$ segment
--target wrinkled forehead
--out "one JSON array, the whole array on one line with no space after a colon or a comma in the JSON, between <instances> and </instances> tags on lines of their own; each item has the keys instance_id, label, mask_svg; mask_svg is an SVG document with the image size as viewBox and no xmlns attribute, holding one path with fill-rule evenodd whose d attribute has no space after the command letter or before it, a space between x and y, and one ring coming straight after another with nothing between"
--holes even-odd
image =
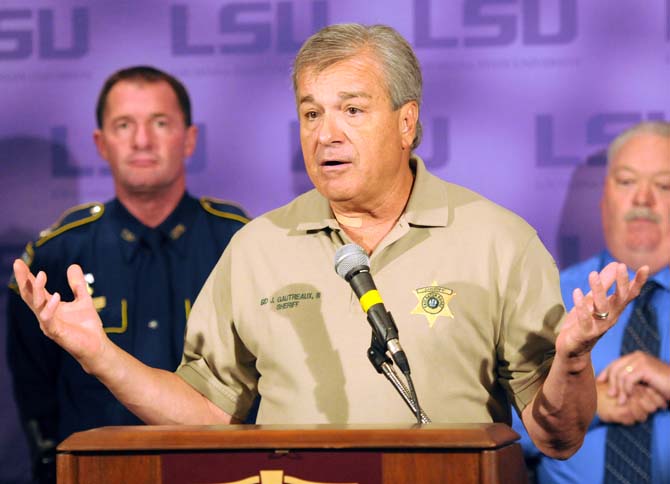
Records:
<instances>
[{"instance_id":1,"label":"wrinkled forehead","mask_svg":"<svg viewBox=\"0 0 670 484\"><path fill-rule=\"evenodd\" d=\"M327 65L317 64L307 65L297 73L295 89L296 101L298 106L307 99L314 100L318 92L329 95L343 97L354 93L367 97L377 96L390 98L381 65L373 57L366 55L357 55Z\"/></svg>"}]
</instances>

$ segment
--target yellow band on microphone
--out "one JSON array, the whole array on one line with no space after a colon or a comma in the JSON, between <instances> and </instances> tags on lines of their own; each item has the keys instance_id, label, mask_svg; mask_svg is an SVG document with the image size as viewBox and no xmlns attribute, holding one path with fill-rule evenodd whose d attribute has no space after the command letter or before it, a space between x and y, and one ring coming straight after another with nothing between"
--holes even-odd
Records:
<instances>
[{"instance_id":1,"label":"yellow band on microphone","mask_svg":"<svg viewBox=\"0 0 670 484\"><path fill-rule=\"evenodd\" d=\"M374 289L367 292L360 298L360 302L361 306L365 313L367 313L369 309L373 306L377 304L383 303L382 299L379 293L376 289Z\"/></svg>"}]
</instances>

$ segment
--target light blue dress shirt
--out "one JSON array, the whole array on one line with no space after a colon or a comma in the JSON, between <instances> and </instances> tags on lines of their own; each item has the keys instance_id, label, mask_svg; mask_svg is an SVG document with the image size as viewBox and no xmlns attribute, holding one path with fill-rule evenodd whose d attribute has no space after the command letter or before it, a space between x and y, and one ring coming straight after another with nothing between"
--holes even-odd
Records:
<instances>
[{"instance_id":1,"label":"light blue dress shirt","mask_svg":"<svg viewBox=\"0 0 670 484\"><path fill-rule=\"evenodd\" d=\"M544 457L534 446L527 435L519 418L514 414L513 428L522 435L521 443L527 456L540 458L536 473L538 484L549 484L582 483L597 484L602 482L604 477L605 449L607 425L596 416L590 425L583 445L577 453L568 460L560 461ZM666 409L655 414L652 447L652 473L653 483L662 484L670 484L670 411ZM652 302L656 312L661 343L659 358L666 363L670 363L670 267L666 267L649 278L662 286L653 293ZM598 271L614 260L609 252L605 251L600 254L564 270L560 273L562 294L567 310L573 307L572 291L579 286L585 293L590 290L588 284L588 274L592 271ZM625 328L634 306L634 301L627 306L616 324L601 338L592 351L592 359L596 376L612 361L619 357L621 344Z\"/></svg>"}]
</instances>

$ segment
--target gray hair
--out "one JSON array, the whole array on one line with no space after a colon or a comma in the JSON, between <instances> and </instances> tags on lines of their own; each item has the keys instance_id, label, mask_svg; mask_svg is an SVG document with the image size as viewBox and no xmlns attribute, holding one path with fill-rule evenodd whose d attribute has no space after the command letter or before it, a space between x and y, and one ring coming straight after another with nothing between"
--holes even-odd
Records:
<instances>
[{"instance_id":1,"label":"gray hair","mask_svg":"<svg viewBox=\"0 0 670 484\"><path fill-rule=\"evenodd\" d=\"M416 101L420 106L422 94L422 77L419 62L410 44L393 28L383 25L373 25L369 26L353 23L335 24L324 28L307 39L299 51L293 65L292 76L294 92L297 98L297 80L300 73L307 68L312 68L318 73L336 63L350 58L366 50L371 51L380 62L387 90L394 110L398 109L409 101ZM422 135L421 124L417 120L416 133L411 146L412 151L420 144Z\"/></svg>"},{"instance_id":2,"label":"gray hair","mask_svg":"<svg viewBox=\"0 0 670 484\"><path fill-rule=\"evenodd\" d=\"M663 137L670 138L670 122L658 121L646 121L637 124L629 128L617 136L610 144L607 151L607 161L609 166L619 150L633 137L640 134L653 134Z\"/></svg>"}]
</instances>

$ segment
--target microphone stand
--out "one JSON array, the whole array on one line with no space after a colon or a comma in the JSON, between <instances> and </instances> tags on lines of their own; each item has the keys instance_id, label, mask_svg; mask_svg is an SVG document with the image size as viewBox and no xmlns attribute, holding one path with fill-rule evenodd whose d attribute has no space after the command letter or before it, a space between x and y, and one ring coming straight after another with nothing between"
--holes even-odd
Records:
<instances>
[{"instance_id":1,"label":"microphone stand","mask_svg":"<svg viewBox=\"0 0 670 484\"><path fill-rule=\"evenodd\" d=\"M383 346L379 343L373 332L371 344L367 352L369 360L377 372L383 375L389 380L408 406L417 419L417 423L431 423L430 419L420 407L417 400L413 396L409 389L404 384L394 369L392 360L386 353Z\"/></svg>"}]
</instances>

